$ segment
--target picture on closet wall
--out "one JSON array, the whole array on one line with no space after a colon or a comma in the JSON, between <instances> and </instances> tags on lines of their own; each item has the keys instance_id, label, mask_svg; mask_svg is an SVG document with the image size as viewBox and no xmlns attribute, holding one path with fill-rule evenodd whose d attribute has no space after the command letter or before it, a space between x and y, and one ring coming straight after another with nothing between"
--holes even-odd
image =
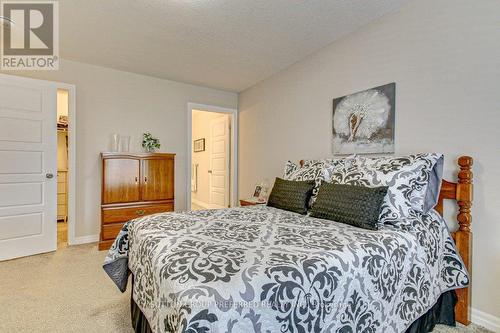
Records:
<instances>
[{"instance_id":1,"label":"picture on closet wall","mask_svg":"<svg viewBox=\"0 0 500 333\"><path fill-rule=\"evenodd\" d=\"M395 83L392 83L333 99L333 154L339 154L386 153L394 153L395 102Z\"/></svg>"},{"instance_id":2,"label":"picture on closet wall","mask_svg":"<svg viewBox=\"0 0 500 333\"><path fill-rule=\"evenodd\" d=\"M194 140L193 144L193 148L194 152L201 152L205 151L205 138L201 138L203 139Z\"/></svg>"}]
</instances>

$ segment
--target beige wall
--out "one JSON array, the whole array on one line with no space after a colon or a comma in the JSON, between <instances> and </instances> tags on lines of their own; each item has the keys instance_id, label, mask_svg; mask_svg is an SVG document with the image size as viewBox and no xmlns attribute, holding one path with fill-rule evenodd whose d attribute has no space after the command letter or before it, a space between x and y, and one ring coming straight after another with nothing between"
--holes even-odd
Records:
<instances>
[{"instance_id":1,"label":"beige wall","mask_svg":"<svg viewBox=\"0 0 500 333\"><path fill-rule=\"evenodd\" d=\"M396 81L396 150L398 154L432 151L443 152L446 156L445 176L452 177L456 173L455 160L461 154L469 154L475 158L475 200L473 210L474 252L473 307L500 318L500 193L498 189L500 176L500 89L500 2L495 0L414 0L398 12L385 17L338 41L240 94L239 101L240 120L239 173L240 197L251 192L256 181L265 177L273 178L281 175L286 159L318 158L331 156L332 106L333 98L391 82Z\"/></svg>"},{"instance_id":2,"label":"beige wall","mask_svg":"<svg viewBox=\"0 0 500 333\"><path fill-rule=\"evenodd\" d=\"M100 175L99 152L108 150L110 134L115 133L131 136L131 151L136 152L142 151L141 144L142 133L148 131L161 140L161 151L176 153L176 168L175 181L176 209L181 210L186 208L187 104L189 102L201 103L233 108L237 106L237 94L129 73L81 63L62 60L59 71L18 72L14 74L36 78L75 84L77 92L76 106L77 110L77 131L76 212L77 218L76 237L98 234L100 222Z\"/></svg>"},{"instance_id":3,"label":"beige wall","mask_svg":"<svg viewBox=\"0 0 500 333\"><path fill-rule=\"evenodd\" d=\"M57 91L57 118L58 120L61 115L68 116L69 96L69 94L67 90L59 89Z\"/></svg>"},{"instance_id":4,"label":"beige wall","mask_svg":"<svg viewBox=\"0 0 500 333\"><path fill-rule=\"evenodd\" d=\"M193 164L198 162L198 186L197 191L191 193L191 198L208 205L210 203L209 196L209 175L208 171L210 168L210 149L211 145L210 126L210 121L220 117L229 117L226 115L213 112L193 111L192 124L192 141L205 138L205 151L201 152L192 152L192 158Z\"/></svg>"}]
</instances>

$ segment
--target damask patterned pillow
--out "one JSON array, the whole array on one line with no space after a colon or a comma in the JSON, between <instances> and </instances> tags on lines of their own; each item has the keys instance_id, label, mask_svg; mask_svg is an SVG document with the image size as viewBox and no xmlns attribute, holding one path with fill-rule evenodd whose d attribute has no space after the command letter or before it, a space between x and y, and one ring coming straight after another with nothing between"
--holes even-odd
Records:
<instances>
[{"instance_id":1,"label":"damask patterned pillow","mask_svg":"<svg viewBox=\"0 0 500 333\"><path fill-rule=\"evenodd\" d=\"M282 178L286 180L297 181L313 181L315 182L309 204L309 208L313 204L316 198L321 182L325 180L325 165L324 161L319 161L311 162L301 167L296 165L292 162L288 161L285 167L285 172Z\"/></svg>"},{"instance_id":2,"label":"damask patterned pillow","mask_svg":"<svg viewBox=\"0 0 500 333\"><path fill-rule=\"evenodd\" d=\"M436 192L438 196L442 171L436 171L442 163L442 154L416 154L402 157L367 157L357 156L353 164L335 170L330 180L333 183L376 187L374 186L388 186L388 191L383 203L380 215L380 223L393 223L404 219L409 216L410 210L424 211L433 207L437 201Z\"/></svg>"},{"instance_id":3,"label":"damask patterned pillow","mask_svg":"<svg viewBox=\"0 0 500 333\"><path fill-rule=\"evenodd\" d=\"M418 154L419 158L422 162L423 166L421 173L418 179L415 183L415 187L413 191L411 200L412 208L419 212L427 213L430 210L435 207L438 201L442 180L444 160L444 156L441 154Z\"/></svg>"},{"instance_id":4,"label":"damask patterned pillow","mask_svg":"<svg viewBox=\"0 0 500 333\"><path fill-rule=\"evenodd\" d=\"M290 161L286 161L283 178L287 180L302 181L307 181L314 180L315 184L310 201L310 207L312 206L316 199L321 183L326 180L330 179L337 168L344 167L347 159L353 159L355 155L353 155L346 158L315 160L305 160L303 166L301 167Z\"/></svg>"},{"instance_id":5,"label":"damask patterned pillow","mask_svg":"<svg viewBox=\"0 0 500 333\"><path fill-rule=\"evenodd\" d=\"M283 177L285 179L294 172L301 167L291 161L287 161L284 168Z\"/></svg>"},{"instance_id":6,"label":"damask patterned pillow","mask_svg":"<svg viewBox=\"0 0 500 333\"><path fill-rule=\"evenodd\" d=\"M308 167L315 164L319 163L323 163L323 166L325 170L324 179L328 181L331 179L332 175L337 169L352 165L357 155L350 155L343 158L336 158L317 160L304 160L303 167Z\"/></svg>"}]
</instances>

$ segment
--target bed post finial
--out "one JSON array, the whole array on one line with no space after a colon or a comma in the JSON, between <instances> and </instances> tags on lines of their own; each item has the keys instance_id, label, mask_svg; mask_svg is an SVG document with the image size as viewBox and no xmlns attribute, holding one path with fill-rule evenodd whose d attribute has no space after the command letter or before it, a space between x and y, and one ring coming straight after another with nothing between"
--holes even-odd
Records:
<instances>
[{"instance_id":1,"label":"bed post finial","mask_svg":"<svg viewBox=\"0 0 500 333\"><path fill-rule=\"evenodd\" d=\"M469 277L472 278L472 240L471 223L472 221L471 210L473 194L473 174L471 169L473 164L473 159L469 156L461 156L458 160L458 164L460 168L458 175L458 181L456 191L456 199L459 207L459 211L457 218L459 225L459 229L455 232L454 236L457 249L460 254L469 273ZM457 290L458 302L455 308L456 320L465 325L470 324L471 314L471 286Z\"/></svg>"},{"instance_id":2,"label":"bed post finial","mask_svg":"<svg viewBox=\"0 0 500 333\"><path fill-rule=\"evenodd\" d=\"M460 170L458 174L457 199L459 207L459 213L457 217L459 225L459 230L462 231L470 232L470 227L472 220L471 212L473 189L472 181L473 179L473 174L471 169L473 164L473 159L469 156L462 156L458 159L458 163L460 167Z\"/></svg>"}]
</instances>

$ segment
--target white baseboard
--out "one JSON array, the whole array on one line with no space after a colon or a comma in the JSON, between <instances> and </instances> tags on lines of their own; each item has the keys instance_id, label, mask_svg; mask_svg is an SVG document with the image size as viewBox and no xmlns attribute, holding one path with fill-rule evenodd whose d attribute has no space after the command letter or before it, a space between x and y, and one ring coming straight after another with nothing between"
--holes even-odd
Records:
<instances>
[{"instance_id":1,"label":"white baseboard","mask_svg":"<svg viewBox=\"0 0 500 333\"><path fill-rule=\"evenodd\" d=\"M206 209L210 209L211 208L210 204L194 199L191 199L191 202L194 203L194 204Z\"/></svg>"},{"instance_id":2,"label":"white baseboard","mask_svg":"<svg viewBox=\"0 0 500 333\"><path fill-rule=\"evenodd\" d=\"M98 234L96 235L92 235L76 237L71 241L69 245L78 245L82 244L93 243L99 241L99 236Z\"/></svg>"},{"instance_id":3,"label":"white baseboard","mask_svg":"<svg viewBox=\"0 0 500 333\"><path fill-rule=\"evenodd\" d=\"M473 323L483 327L491 331L496 332L500 332L500 318L473 308L471 310L471 320Z\"/></svg>"}]
</instances>

